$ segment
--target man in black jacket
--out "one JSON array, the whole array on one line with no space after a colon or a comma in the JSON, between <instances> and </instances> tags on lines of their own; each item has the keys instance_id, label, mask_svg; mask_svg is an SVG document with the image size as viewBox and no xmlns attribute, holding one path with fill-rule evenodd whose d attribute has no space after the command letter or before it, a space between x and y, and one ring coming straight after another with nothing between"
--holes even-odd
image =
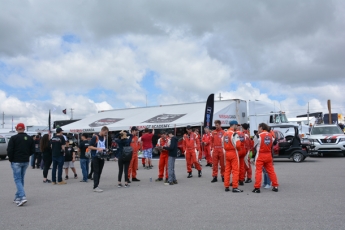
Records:
<instances>
[{"instance_id":1,"label":"man in black jacket","mask_svg":"<svg viewBox=\"0 0 345 230\"><path fill-rule=\"evenodd\" d=\"M174 134L174 130L169 130L168 132L169 138L170 136L169 147L164 147L162 148L169 151L168 164L168 184L171 185L178 184L175 174L175 161L177 157L178 144L178 140Z\"/></svg>"},{"instance_id":2,"label":"man in black jacket","mask_svg":"<svg viewBox=\"0 0 345 230\"><path fill-rule=\"evenodd\" d=\"M19 123L16 127L18 134L11 137L8 144L7 153L13 171L14 179L17 189L15 196L14 203L16 203L18 207L23 205L27 202L26 195L24 189L24 179L26 171L29 165L29 161L30 155L35 154L35 145L33 140L30 136L25 133L25 126L23 123Z\"/></svg>"}]
</instances>

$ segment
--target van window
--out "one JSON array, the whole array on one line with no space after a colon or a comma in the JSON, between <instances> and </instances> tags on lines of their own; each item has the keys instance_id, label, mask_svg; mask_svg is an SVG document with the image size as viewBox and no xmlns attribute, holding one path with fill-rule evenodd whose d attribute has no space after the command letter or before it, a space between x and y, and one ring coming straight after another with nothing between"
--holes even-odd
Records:
<instances>
[{"instance_id":1,"label":"van window","mask_svg":"<svg viewBox=\"0 0 345 230\"><path fill-rule=\"evenodd\" d=\"M2 143L6 143L5 138L1 137L0 138L0 145Z\"/></svg>"}]
</instances>

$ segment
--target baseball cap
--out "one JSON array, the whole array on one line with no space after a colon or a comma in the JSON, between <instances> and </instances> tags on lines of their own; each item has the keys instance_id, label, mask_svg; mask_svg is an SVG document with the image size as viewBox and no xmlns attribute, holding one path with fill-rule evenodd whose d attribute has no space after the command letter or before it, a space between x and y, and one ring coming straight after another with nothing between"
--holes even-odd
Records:
<instances>
[{"instance_id":1,"label":"baseball cap","mask_svg":"<svg viewBox=\"0 0 345 230\"><path fill-rule=\"evenodd\" d=\"M59 133L63 131L62 128L57 128L56 131L56 133Z\"/></svg>"},{"instance_id":2,"label":"baseball cap","mask_svg":"<svg viewBox=\"0 0 345 230\"><path fill-rule=\"evenodd\" d=\"M189 125L185 128L187 129L191 129L193 128Z\"/></svg>"},{"instance_id":3,"label":"baseball cap","mask_svg":"<svg viewBox=\"0 0 345 230\"><path fill-rule=\"evenodd\" d=\"M233 120L229 122L230 126L234 125L238 125L238 122L235 120Z\"/></svg>"},{"instance_id":4,"label":"baseball cap","mask_svg":"<svg viewBox=\"0 0 345 230\"><path fill-rule=\"evenodd\" d=\"M18 123L16 127L16 129L21 129L25 130L25 125L22 123Z\"/></svg>"},{"instance_id":5,"label":"baseball cap","mask_svg":"<svg viewBox=\"0 0 345 230\"><path fill-rule=\"evenodd\" d=\"M133 126L131 129L131 131L137 131L138 130L136 126Z\"/></svg>"}]
</instances>

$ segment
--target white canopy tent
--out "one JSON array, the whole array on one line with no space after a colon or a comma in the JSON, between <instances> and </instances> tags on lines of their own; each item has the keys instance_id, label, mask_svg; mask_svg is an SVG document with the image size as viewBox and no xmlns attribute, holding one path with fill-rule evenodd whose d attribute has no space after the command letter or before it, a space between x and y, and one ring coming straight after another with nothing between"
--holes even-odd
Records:
<instances>
[{"instance_id":1,"label":"white canopy tent","mask_svg":"<svg viewBox=\"0 0 345 230\"><path fill-rule=\"evenodd\" d=\"M141 129L147 128L162 129L184 127L188 125L195 126L202 126L203 124L206 102L200 102L198 103L193 103L168 105L152 107L130 108L105 111L100 111L99 113L81 120L62 127L65 132L75 133L92 132L99 132L102 127L106 125L110 131L129 130L133 125ZM247 122L247 106L246 101L237 99L229 100L215 101L214 108L214 115L213 120L221 120L222 126L227 127L229 126L229 121L235 119L241 123Z\"/></svg>"}]
</instances>

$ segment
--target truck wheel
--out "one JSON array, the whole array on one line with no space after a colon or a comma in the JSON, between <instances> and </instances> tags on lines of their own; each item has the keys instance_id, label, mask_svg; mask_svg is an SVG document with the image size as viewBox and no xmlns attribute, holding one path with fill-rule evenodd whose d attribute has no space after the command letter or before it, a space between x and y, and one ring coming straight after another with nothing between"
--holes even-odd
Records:
<instances>
[{"instance_id":1,"label":"truck wheel","mask_svg":"<svg viewBox=\"0 0 345 230\"><path fill-rule=\"evenodd\" d=\"M302 154L298 152L297 152L293 154L293 161L298 163L304 160L303 158L304 158L303 154Z\"/></svg>"}]
</instances>

